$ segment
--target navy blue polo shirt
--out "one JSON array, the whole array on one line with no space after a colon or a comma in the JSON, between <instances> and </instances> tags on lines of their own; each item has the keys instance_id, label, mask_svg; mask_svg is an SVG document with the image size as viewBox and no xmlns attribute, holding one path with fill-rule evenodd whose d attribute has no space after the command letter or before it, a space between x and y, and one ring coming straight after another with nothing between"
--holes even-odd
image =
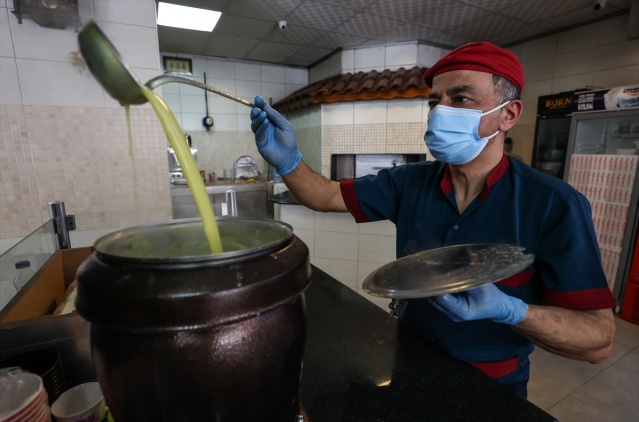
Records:
<instances>
[{"instance_id":1,"label":"navy blue polo shirt","mask_svg":"<svg viewBox=\"0 0 639 422\"><path fill-rule=\"evenodd\" d=\"M418 162L380 171L377 176L369 176L341 182L342 195L349 210L358 223L388 219L396 225L396 254L398 258L421 251L451 245L473 243L504 243L525 246L525 253L535 253L535 260L529 268L514 276L496 283L501 290L530 304L552 305L577 310L590 310L616 307L603 270L588 200L571 186L557 178L539 172L517 160L505 156L489 175L481 194L459 215L447 165L440 162ZM481 370L505 384L528 380L528 355L533 349L531 342L508 326L487 320L454 322L429 304L428 299L414 299L409 302L402 319L408 326L458 359L474 364ZM491 363L507 362L492 369Z\"/></svg>"}]
</instances>

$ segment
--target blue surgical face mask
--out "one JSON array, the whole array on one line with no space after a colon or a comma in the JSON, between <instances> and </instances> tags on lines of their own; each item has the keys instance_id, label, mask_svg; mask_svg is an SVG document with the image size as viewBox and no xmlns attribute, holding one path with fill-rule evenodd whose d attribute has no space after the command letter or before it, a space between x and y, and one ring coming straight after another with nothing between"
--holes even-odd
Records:
<instances>
[{"instance_id":1,"label":"blue surgical face mask","mask_svg":"<svg viewBox=\"0 0 639 422\"><path fill-rule=\"evenodd\" d=\"M428 114L428 127L424 137L425 142L429 150L436 160L455 165L465 164L477 157L487 144L489 140L497 135L499 130L487 137L481 138L478 133L481 117L500 109L511 101L507 101L495 108L484 113L480 110L450 107L442 105L435 106Z\"/></svg>"}]
</instances>

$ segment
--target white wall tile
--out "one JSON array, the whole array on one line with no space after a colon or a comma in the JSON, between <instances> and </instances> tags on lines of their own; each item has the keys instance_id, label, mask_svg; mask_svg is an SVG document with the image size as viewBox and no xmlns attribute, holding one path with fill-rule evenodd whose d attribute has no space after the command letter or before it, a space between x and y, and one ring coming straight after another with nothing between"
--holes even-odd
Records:
<instances>
[{"instance_id":1,"label":"white wall tile","mask_svg":"<svg viewBox=\"0 0 639 422\"><path fill-rule=\"evenodd\" d=\"M227 79L232 78L235 73L235 62L219 59L215 59L209 58L207 61L207 82L211 83L212 80L219 79Z\"/></svg>"},{"instance_id":2,"label":"white wall tile","mask_svg":"<svg viewBox=\"0 0 639 422\"><path fill-rule=\"evenodd\" d=\"M639 81L639 65L633 65L607 70L599 72L595 72L593 76L592 83L595 86L608 87L612 87L628 85L633 83Z\"/></svg>"},{"instance_id":3,"label":"white wall tile","mask_svg":"<svg viewBox=\"0 0 639 422\"><path fill-rule=\"evenodd\" d=\"M525 83L527 86L529 82L544 80L548 79L552 79L555 69L555 60L554 56L549 58L544 58L536 60L529 61L523 64L525 77Z\"/></svg>"},{"instance_id":4,"label":"white wall tile","mask_svg":"<svg viewBox=\"0 0 639 422\"><path fill-rule=\"evenodd\" d=\"M220 114L227 115L231 114L235 115L237 110L236 111L235 103L228 99L224 97L213 94L209 94L208 100L209 108L209 112L211 115Z\"/></svg>"},{"instance_id":5,"label":"white wall tile","mask_svg":"<svg viewBox=\"0 0 639 422\"><path fill-rule=\"evenodd\" d=\"M301 205L285 205L281 207L281 221L288 223L295 229L299 229L314 230L314 220L315 212Z\"/></svg>"},{"instance_id":6,"label":"white wall tile","mask_svg":"<svg viewBox=\"0 0 639 422\"><path fill-rule=\"evenodd\" d=\"M318 127L322 125L322 110L321 106L317 105L306 108L306 112L308 113L309 124L309 127Z\"/></svg>"},{"instance_id":7,"label":"white wall tile","mask_svg":"<svg viewBox=\"0 0 639 422\"><path fill-rule=\"evenodd\" d=\"M227 92L232 93L232 94L236 92L236 85L238 84L235 79L232 79L233 73L226 75L226 78L220 78L216 77L210 79L207 73L207 82L214 87ZM216 94L210 93L210 97L218 97ZM222 96L218 98L223 98Z\"/></svg>"},{"instance_id":8,"label":"white wall tile","mask_svg":"<svg viewBox=\"0 0 639 422\"><path fill-rule=\"evenodd\" d=\"M354 122L354 103L345 102L343 103L338 103L322 105L322 121L324 126L331 125L352 125Z\"/></svg>"},{"instance_id":9,"label":"white wall tile","mask_svg":"<svg viewBox=\"0 0 639 422\"><path fill-rule=\"evenodd\" d=\"M348 233L358 233L358 225L350 213L325 213L317 212L315 215L315 220L314 227L316 231L330 231Z\"/></svg>"},{"instance_id":10,"label":"white wall tile","mask_svg":"<svg viewBox=\"0 0 639 422\"><path fill-rule=\"evenodd\" d=\"M386 122L388 114L387 109L392 102L383 100L376 101L358 101L354 103L354 124L378 124Z\"/></svg>"},{"instance_id":11,"label":"white wall tile","mask_svg":"<svg viewBox=\"0 0 639 422\"><path fill-rule=\"evenodd\" d=\"M417 63L417 52L418 48L417 43L393 45L386 47L385 56L385 68L396 69L403 67L414 67Z\"/></svg>"},{"instance_id":12,"label":"white wall tile","mask_svg":"<svg viewBox=\"0 0 639 422\"><path fill-rule=\"evenodd\" d=\"M602 70L615 68L633 64L639 64L639 39L629 41L621 41L598 46L596 52L597 60L595 70ZM639 80L638 76L635 80Z\"/></svg>"},{"instance_id":13,"label":"white wall tile","mask_svg":"<svg viewBox=\"0 0 639 422\"><path fill-rule=\"evenodd\" d=\"M344 260L315 257L314 261L314 265L331 276L345 285L355 290L358 288L357 273L357 262Z\"/></svg>"},{"instance_id":14,"label":"white wall tile","mask_svg":"<svg viewBox=\"0 0 639 422\"><path fill-rule=\"evenodd\" d=\"M202 94L198 95L180 95L180 108L179 112L188 113L200 113L204 118L205 112L205 108L204 93L202 90ZM171 110L177 113L177 110Z\"/></svg>"},{"instance_id":15,"label":"white wall tile","mask_svg":"<svg viewBox=\"0 0 639 422\"><path fill-rule=\"evenodd\" d=\"M576 28L569 31L562 32L557 35L557 54L563 54L589 48L593 45L597 45L599 38L599 29L598 25L589 25Z\"/></svg>"},{"instance_id":16,"label":"white wall tile","mask_svg":"<svg viewBox=\"0 0 639 422\"><path fill-rule=\"evenodd\" d=\"M284 117L288 120L295 130L305 129L309 127L309 118L307 113L303 111L294 111L286 113Z\"/></svg>"},{"instance_id":17,"label":"white wall tile","mask_svg":"<svg viewBox=\"0 0 639 422\"><path fill-rule=\"evenodd\" d=\"M237 80L248 81L260 81L261 79L260 65L256 64L240 62L235 62L235 76Z\"/></svg>"},{"instance_id":18,"label":"white wall tile","mask_svg":"<svg viewBox=\"0 0 639 422\"><path fill-rule=\"evenodd\" d=\"M381 220L383 221L369 222L358 225L359 233L362 234L384 235L387 236L396 236L396 228L395 224L388 220Z\"/></svg>"},{"instance_id":19,"label":"white wall tile","mask_svg":"<svg viewBox=\"0 0 639 422\"><path fill-rule=\"evenodd\" d=\"M114 22L151 27L156 28L155 9L155 2L135 0L100 0L94 2L96 20Z\"/></svg>"},{"instance_id":20,"label":"white wall tile","mask_svg":"<svg viewBox=\"0 0 639 422\"><path fill-rule=\"evenodd\" d=\"M237 131L240 131L251 132L251 127L250 125L251 121L249 115L250 109L246 107L247 114L245 115L237 115Z\"/></svg>"},{"instance_id":21,"label":"white wall tile","mask_svg":"<svg viewBox=\"0 0 639 422\"><path fill-rule=\"evenodd\" d=\"M48 61L17 59L18 70L23 96L24 105L80 106L102 107L105 103L103 91L88 72L81 75L76 71L70 63ZM42 89L43 85L47 89Z\"/></svg>"},{"instance_id":22,"label":"white wall tile","mask_svg":"<svg viewBox=\"0 0 639 422\"><path fill-rule=\"evenodd\" d=\"M341 259L353 261L358 261L358 235L351 233L325 232L323 231L315 231L315 257L320 258L326 258Z\"/></svg>"},{"instance_id":23,"label":"white wall tile","mask_svg":"<svg viewBox=\"0 0 639 422\"><path fill-rule=\"evenodd\" d=\"M377 47L361 48L354 49L355 55L355 71L358 71L368 69L372 69L383 70L385 65L385 46L375 46Z\"/></svg>"},{"instance_id":24,"label":"white wall tile","mask_svg":"<svg viewBox=\"0 0 639 422\"><path fill-rule=\"evenodd\" d=\"M261 82L269 82L282 83L282 84L286 82L286 72L284 67L280 66L265 65L261 65Z\"/></svg>"},{"instance_id":25,"label":"white wall tile","mask_svg":"<svg viewBox=\"0 0 639 422\"><path fill-rule=\"evenodd\" d=\"M0 85L2 88L0 91L0 104L13 105L22 105L23 103L18 74L16 59L10 58L0 57Z\"/></svg>"},{"instance_id":26,"label":"white wall tile","mask_svg":"<svg viewBox=\"0 0 639 422\"><path fill-rule=\"evenodd\" d=\"M174 114L179 113L182 111L181 106L181 98L179 94L173 94L163 93L162 98Z\"/></svg>"},{"instance_id":27,"label":"white wall tile","mask_svg":"<svg viewBox=\"0 0 639 422\"><path fill-rule=\"evenodd\" d=\"M594 73L592 72L575 75L571 75L563 77L557 77L552 80L552 86L551 93L555 93L560 92L573 90L581 88L588 86L593 86Z\"/></svg>"},{"instance_id":28,"label":"white wall tile","mask_svg":"<svg viewBox=\"0 0 639 422\"><path fill-rule=\"evenodd\" d=\"M308 84L308 73L309 73L307 69L286 67L285 70L285 81L287 84L306 85Z\"/></svg>"},{"instance_id":29,"label":"white wall tile","mask_svg":"<svg viewBox=\"0 0 639 422\"><path fill-rule=\"evenodd\" d=\"M366 262L385 264L394 260L396 255L395 240L395 236L369 235L360 234L358 247L359 251L358 260Z\"/></svg>"},{"instance_id":30,"label":"white wall tile","mask_svg":"<svg viewBox=\"0 0 639 422\"><path fill-rule=\"evenodd\" d=\"M351 49L342 51L340 56L342 73L354 72L355 66L355 50Z\"/></svg>"},{"instance_id":31,"label":"white wall tile","mask_svg":"<svg viewBox=\"0 0 639 422\"><path fill-rule=\"evenodd\" d=\"M152 69L156 71L156 75L160 73L160 62L157 37L157 31L155 27L146 27L107 22L99 22L100 27L121 55L123 61L130 67L139 68Z\"/></svg>"},{"instance_id":32,"label":"white wall tile","mask_svg":"<svg viewBox=\"0 0 639 422\"><path fill-rule=\"evenodd\" d=\"M557 47L557 35L550 36L528 42L524 44L519 59L524 62L555 56Z\"/></svg>"},{"instance_id":33,"label":"white wall tile","mask_svg":"<svg viewBox=\"0 0 639 422\"><path fill-rule=\"evenodd\" d=\"M236 84L236 88L235 95L242 97L250 98L251 100L262 91L261 82L257 81L238 81ZM247 107L240 104L237 105L244 107Z\"/></svg>"},{"instance_id":34,"label":"white wall tile","mask_svg":"<svg viewBox=\"0 0 639 422\"><path fill-rule=\"evenodd\" d=\"M626 14L614 18L608 19L598 23L599 31L598 29L599 37L599 45L602 45L614 42L623 41L627 39L625 30L618 30L621 28L628 28L630 16L630 14Z\"/></svg>"},{"instance_id":35,"label":"white wall tile","mask_svg":"<svg viewBox=\"0 0 639 422\"><path fill-rule=\"evenodd\" d=\"M168 83L163 85L162 84L162 89L163 95L166 94L172 94L179 95L180 93L180 86L183 84L175 83Z\"/></svg>"},{"instance_id":36,"label":"white wall tile","mask_svg":"<svg viewBox=\"0 0 639 422\"><path fill-rule=\"evenodd\" d=\"M329 75L329 68L327 63L324 61L312 67L309 71L309 84L323 79Z\"/></svg>"},{"instance_id":37,"label":"white wall tile","mask_svg":"<svg viewBox=\"0 0 639 422\"><path fill-rule=\"evenodd\" d=\"M286 97L286 88L284 83L277 83L261 82L261 91L253 94L252 98L259 93L267 102L268 102L271 97L273 102L274 103Z\"/></svg>"},{"instance_id":38,"label":"white wall tile","mask_svg":"<svg viewBox=\"0 0 639 422\"><path fill-rule=\"evenodd\" d=\"M424 44L418 44L418 52L417 65L421 66L430 67L436 63L438 59L446 54L449 50L439 48Z\"/></svg>"},{"instance_id":39,"label":"white wall tile","mask_svg":"<svg viewBox=\"0 0 639 422\"><path fill-rule=\"evenodd\" d=\"M70 63L69 54L78 50L77 34L71 30L54 30L38 26L35 22L30 19L23 19L23 24L18 24L16 19L9 19L13 39L15 55L18 58L45 60L50 60Z\"/></svg>"},{"instance_id":40,"label":"white wall tile","mask_svg":"<svg viewBox=\"0 0 639 422\"><path fill-rule=\"evenodd\" d=\"M207 84L209 81L210 76L207 71L208 69L208 60L204 57L196 56L191 57L192 65L192 76L198 80L203 83L204 81L204 73L207 73Z\"/></svg>"},{"instance_id":41,"label":"white wall tile","mask_svg":"<svg viewBox=\"0 0 639 422\"><path fill-rule=\"evenodd\" d=\"M342 68L341 66L342 62L341 59L341 55L335 53L323 62L326 63L326 72L327 72L326 76L330 76L338 74L342 72Z\"/></svg>"},{"instance_id":42,"label":"white wall tile","mask_svg":"<svg viewBox=\"0 0 639 422\"><path fill-rule=\"evenodd\" d=\"M301 85L299 84L291 84L287 83L285 86L286 92L285 91L285 96L291 95L293 93L307 86L306 85L306 84Z\"/></svg>"},{"instance_id":43,"label":"white wall tile","mask_svg":"<svg viewBox=\"0 0 639 422\"><path fill-rule=\"evenodd\" d=\"M416 123L422 121L422 106L423 100L419 99L410 99L412 100L394 101L388 101L388 116L387 123Z\"/></svg>"},{"instance_id":44,"label":"white wall tile","mask_svg":"<svg viewBox=\"0 0 639 422\"><path fill-rule=\"evenodd\" d=\"M556 70L554 76L557 77L562 77L580 74L596 71L599 65L597 62L601 59L596 56L597 50L596 46L591 48L556 56Z\"/></svg>"},{"instance_id":45,"label":"white wall tile","mask_svg":"<svg viewBox=\"0 0 639 422\"><path fill-rule=\"evenodd\" d=\"M15 55L12 36L9 22L8 9L4 8L0 8L0 57L15 57Z\"/></svg>"}]
</instances>

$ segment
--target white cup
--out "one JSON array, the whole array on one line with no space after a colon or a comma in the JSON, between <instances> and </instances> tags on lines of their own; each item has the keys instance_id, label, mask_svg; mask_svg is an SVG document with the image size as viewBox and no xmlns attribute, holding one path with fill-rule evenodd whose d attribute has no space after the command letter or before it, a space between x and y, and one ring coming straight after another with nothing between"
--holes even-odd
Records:
<instances>
[{"instance_id":1,"label":"white cup","mask_svg":"<svg viewBox=\"0 0 639 422\"><path fill-rule=\"evenodd\" d=\"M98 382L90 382L73 387L65 392L51 405L51 412L54 417L56 422L102 422L105 416L105 400Z\"/></svg>"}]
</instances>

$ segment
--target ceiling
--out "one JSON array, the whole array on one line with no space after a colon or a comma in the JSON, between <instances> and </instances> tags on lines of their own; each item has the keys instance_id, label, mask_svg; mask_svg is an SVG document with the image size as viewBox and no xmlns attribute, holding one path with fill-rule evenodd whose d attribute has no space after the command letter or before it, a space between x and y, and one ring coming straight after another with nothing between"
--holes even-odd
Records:
<instances>
[{"instance_id":1,"label":"ceiling","mask_svg":"<svg viewBox=\"0 0 639 422\"><path fill-rule=\"evenodd\" d=\"M170 3L221 11L223 15L212 32L191 31L158 25L159 51L240 59L307 67L339 49L407 41L419 41L427 44L450 49L471 41L488 41L507 47L556 32L629 12L632 0L607 0L600 10L594 11L595 0L326 0L165 0ZM277 23L283 19L287 22L286 30L280 30Z\"/></svg>"}]
</instances>

